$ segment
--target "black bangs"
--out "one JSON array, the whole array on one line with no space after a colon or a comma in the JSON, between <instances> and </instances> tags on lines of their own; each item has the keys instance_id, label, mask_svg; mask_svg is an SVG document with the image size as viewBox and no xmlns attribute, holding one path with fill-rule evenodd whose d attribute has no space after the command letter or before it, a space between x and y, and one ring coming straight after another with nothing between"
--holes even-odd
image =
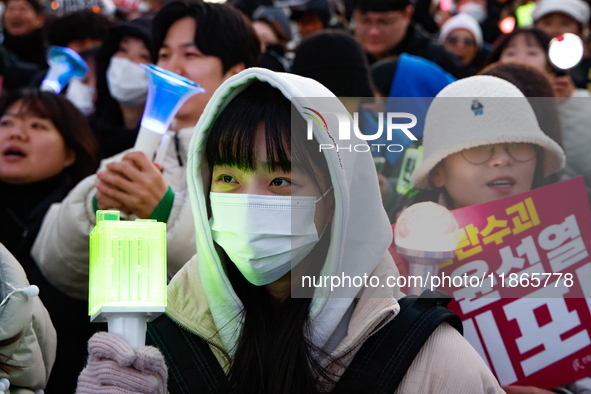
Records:
<instances>
[{"instance_id":1,"label":"black bangs","mask_svg":"<svg viewBox=\"0 0 591 394\"><path fill-rule=\"evenodd\" d=\"M22 98L22 105L18 115L25 115L30 113L35 115L40 118L47 119L53 121L51 114L57 112L56 105L51 105L54 103L44 103L40 97L31 96L27 96ZM52 107L54 108L47 108Z\"/></svg>"},{"instance_id":2,"label":"black bangs","mask_svg":"<svg viewBox=\"0 0 591 394\"><path fill-rule=\"evenodd\" d=\"M279 90L264 82L257 81L253 83L231 100L218 116L209 130L205 146L205 158L210 169L217 165L233 166L246 170L255 170L258 165L256 153L256 139L257 129L260 123L264 123L266 148L266 166L269 171L280 171L290 172L294 166L302 170L315 180L319 175L313 168L312 161L321 172L328 171L326 163L315 142L306 140L306 122L297 112L292 122L292 104Z\"/></svg>"}]
</instances>

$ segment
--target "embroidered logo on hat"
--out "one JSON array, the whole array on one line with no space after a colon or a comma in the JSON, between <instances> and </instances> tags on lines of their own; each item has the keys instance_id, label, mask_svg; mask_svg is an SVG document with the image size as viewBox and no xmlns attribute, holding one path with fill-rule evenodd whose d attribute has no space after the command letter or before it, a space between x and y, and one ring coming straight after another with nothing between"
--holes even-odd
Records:
<instances>
[{"instance_id":1,"label":"embroidered logo on hat","mask_svg":"<svg viewBox=\"0 0 591 394\"><path fill-rule=\"evenodd\" d=\"M471 107L471 110L474 112L475 116L484 114L483 113L483 105L477 100L473 100Z\"/></svg>"}]
</instances>

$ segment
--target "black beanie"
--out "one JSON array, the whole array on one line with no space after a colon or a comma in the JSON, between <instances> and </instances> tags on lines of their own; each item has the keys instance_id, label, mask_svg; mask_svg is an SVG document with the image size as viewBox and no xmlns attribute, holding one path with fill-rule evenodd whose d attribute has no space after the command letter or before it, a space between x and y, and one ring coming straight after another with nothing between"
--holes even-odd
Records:
<instances>
[{"instance_id":1,"label":"black beanie","mask_svg":"<svg viewBox=\"0 0 591 394\"><path fill-rule=\"evenodd\" d=\"M366 57L360 45L351 37L346 34L336 31L325 30L307 37L296 49L294 62L291 71L295 74L313 79L321 83L337 96L344 97L373 97L371 73Z\"/></svg>"}]
</instances>

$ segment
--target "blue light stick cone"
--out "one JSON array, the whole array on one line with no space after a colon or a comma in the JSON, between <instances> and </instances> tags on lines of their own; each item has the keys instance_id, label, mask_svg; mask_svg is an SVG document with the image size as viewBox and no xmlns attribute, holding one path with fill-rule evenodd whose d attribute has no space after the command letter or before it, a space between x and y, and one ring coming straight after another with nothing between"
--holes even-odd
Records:
<instances>
[{"instance_id":1,"label":"blue light stick cone","mask_svg":"<svg viewBox=\"0 0 591 394\"><path fill-rule=\"evenodd\" d=\"M54 46L50 46L47 52L47 61L50 66L49 70L41 85L40 90L54 92L58 95L65 86L66 86L73 77L82 78L89 71L88 66L78 53L71 49L66 47Z\"/></svg>"},{"instance_id":2,"label":"blue light stick cone","mask_svg":"<svg viewBox=\"0 0 591 394\"><path fill-rule=\"evenodd\" d=\"M158 148L162 139L174 117L182 105L192 96L206 91L200 85L179 75L163 69L154 65L149 65L141 64L148 74L149 84L147 98L139 132L134 149L144 152L151 160Z\"/></svg>"}]
</instances>

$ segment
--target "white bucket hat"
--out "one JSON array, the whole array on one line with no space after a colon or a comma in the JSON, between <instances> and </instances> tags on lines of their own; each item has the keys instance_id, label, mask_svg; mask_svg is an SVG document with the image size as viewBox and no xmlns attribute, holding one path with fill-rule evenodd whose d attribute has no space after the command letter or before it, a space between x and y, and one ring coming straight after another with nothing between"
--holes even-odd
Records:
<instances>
[{"instance_id":1,"label":"white bucket hat","mask_svg":"<svg viewBox=\"0 0 591 394\"><path fill-rule=\"evenodd\" d=\"M482 30L478 22L471 16L465 13L461 13L446 21L442 26L438 40L442 44L453 31L461 29L469 31L473 36L478 47L481 48L483 44Z\"/></svg>"},{"instance_id":2,"label":"white bucket hat","mask_svg":"<svg viewBox=\"0 0 591 394\"><path fill-rule=\"evenodd\" d=\"M540 0L532 13L533 20L536 21L546 15L553 13L562 13L571 17L581 24L585 24L589 21L590 13L590 6L584 0Z\"/></svg>"},{"instance_id":3,"label":"white bucket hat","mask_svg":"<svg viewBox=\"0 0 591 394\"><path fill-rule=\"evenodd\" d=\"M454 153L477 146L492 144L513 142L520 143L533 143L543 148L544 158L543 167L544 177L558 171L565 165L565 155L561 147L544 133L540 128L535 114L527 99L517 87L503 79L491 76L475 76L456 81L444 88L433 101L428 110L425 121L423 141L423 162L413 173L411 181L417 188L430 189L429 173L441 160Z\"/></svg>"}]
</instances>

